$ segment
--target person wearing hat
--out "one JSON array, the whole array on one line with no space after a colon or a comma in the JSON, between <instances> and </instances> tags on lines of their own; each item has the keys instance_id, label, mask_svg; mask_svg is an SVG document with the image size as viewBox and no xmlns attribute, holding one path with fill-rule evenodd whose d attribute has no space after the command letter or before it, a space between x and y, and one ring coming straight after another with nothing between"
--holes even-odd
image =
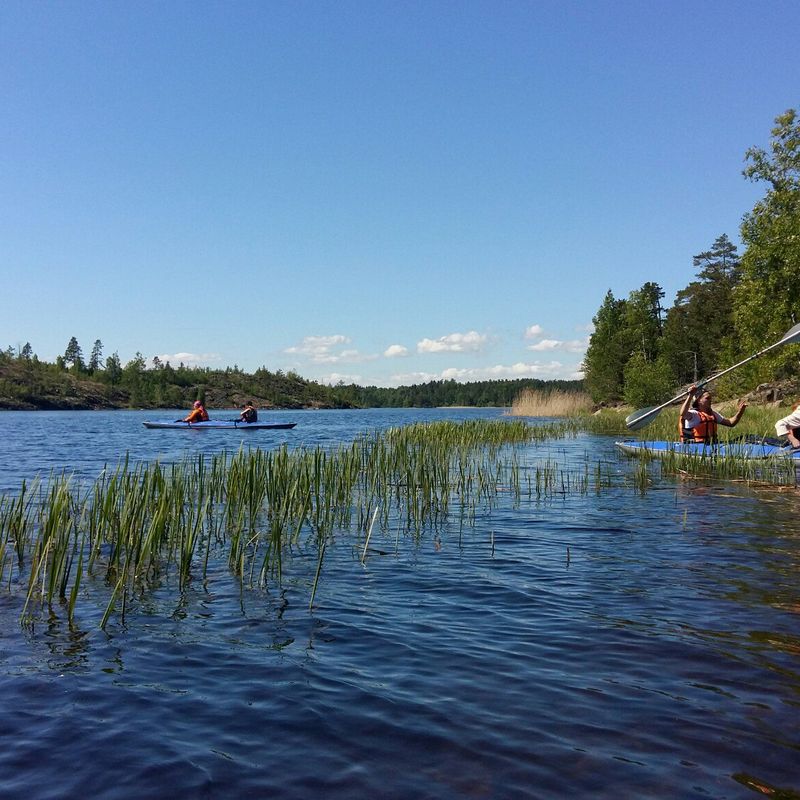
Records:
<instances>
[{"instance_id":1,"label":"person wearing hat","mask_svg":"<svg viewBox=\"0 0 800 800\"><path fill-rule=\"evenodd\" d=\"M201 422L209 420L209 416L201 401L198 400L193 403L193 409L182 421L189 423Z\"/></svg>"}]
</instances>

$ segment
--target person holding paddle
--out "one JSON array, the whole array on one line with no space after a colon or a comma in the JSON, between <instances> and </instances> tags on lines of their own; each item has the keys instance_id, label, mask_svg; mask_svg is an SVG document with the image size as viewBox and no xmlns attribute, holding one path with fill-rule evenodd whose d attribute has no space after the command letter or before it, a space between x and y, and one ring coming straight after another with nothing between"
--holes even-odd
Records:
<instances>
[{"instance_id":1,"label":"person holding paddle","mask_svg":"<svg viewBox=\"0 0 800 800\"><path fill-rule=\"evenodd\" d=\"M194 402L192 411L181 421L191 423L209 421L209 416L203 404L200 400Z\"/></svg>"},{"instance_id":2,"label":"person holding paddle","mask_svg":"<svg viewBox=\"0 0 800 800\"><path fill-rule=\"evenodd\" d=\"M712 394L707 390L701 390L697 397L698 389L697 385L692 385L681 408L679 422L680 442L696 442L709 444L717 442L717 425L733 427L738 424L747 406L744 401L740 401L737 411L733 417L727 418L712 408Z\"/></svg>"},{"instance_id":3,"label":"person holding paddle","mask_svg":"<svg viewBox=\"0 0 800 800\"><path fill-rule=\"evenodd\" d=\"M243 407L243 409L240 415L239 421L246 423L253 423L257 421L258 417L257 411L252 401L247 401Z\"/></svg>"}]
</instances>

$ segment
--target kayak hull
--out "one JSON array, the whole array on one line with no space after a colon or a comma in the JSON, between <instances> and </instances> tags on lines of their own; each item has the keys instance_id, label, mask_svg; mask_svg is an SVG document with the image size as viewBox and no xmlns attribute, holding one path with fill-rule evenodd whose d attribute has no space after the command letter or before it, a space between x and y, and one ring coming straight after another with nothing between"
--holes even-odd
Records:
<instances>
[{"instance_id":1,"label":"kayak hull","mask_svg":"<svg viewBox=\"0 0 800 800\"><path fill-rule=\"evenodd\" d=\"M183 430L224 429L237 430L290 429L295 427L297 423L280 423L258 422L250 423L225 420L190 423L181 421L146 421L142 424L149 429L178 429Z\"/></svg>"},{"instance_id":2,"label":"kayak hull","mask_svg":"<svg viewBox=\"0 0 800 800\"><path fill-rule=\"evenodd\" d=\"M661 458L671 454L693 457L727 456L757 461L772 458L791 458L800 464L800 452L774 445L757 442L733 442L725 444L711 445L691 442L687 443L660 441L643 441L630 439L616 442L616 447L624 453L637 456L646 455L650 457Z\"/></svg>"}]
</instances>

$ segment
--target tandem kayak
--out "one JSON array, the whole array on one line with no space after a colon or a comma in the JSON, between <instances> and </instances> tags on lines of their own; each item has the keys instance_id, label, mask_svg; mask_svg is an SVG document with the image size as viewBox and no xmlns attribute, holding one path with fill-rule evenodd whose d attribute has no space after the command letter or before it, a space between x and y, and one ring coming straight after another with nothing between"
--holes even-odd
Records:
<instances>
[{"instance_id":1,"label":"tandem kayak","mask_svg":"<svg viewBox=\"0 0 800 800\"><path fill-rule=\"evenodd\" d=\"M658 458L672 454L693 457L733 457L748 460L761 460L771 458L791 458L800 463L800 450L761 442L732 442L713 445L692 442L687 443L660 441L643 441L630 439L616 442L616 447L626 454L633 455L645 455Z\"/></svg>"},{"instance_id":2,"label":"tandem kayak","mask_svg":"<svg viewBox=\"0 0 800 800\"><path fill-rule=\"evenodd\" d=\"M146 421L142 424L148 429L190 429L194 430L207 429L256 430L261 429L290 429L295 427L297 423L282 423L256 422L251 423L229 420L210 421L190 423L182 421Z\"/></svg>"}]
</instances>

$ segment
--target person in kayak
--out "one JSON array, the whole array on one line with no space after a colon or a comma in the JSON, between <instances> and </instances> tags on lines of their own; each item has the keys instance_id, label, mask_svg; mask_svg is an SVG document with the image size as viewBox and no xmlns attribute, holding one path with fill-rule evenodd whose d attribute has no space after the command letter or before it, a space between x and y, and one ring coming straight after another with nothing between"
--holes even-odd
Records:
<instances>
[{"instance_id":1,"label":"person in kayak","mask_svg":"<svg viewBox=\"0 0 800 800\"><path fill-rule=\"evenodd\" d=\"M800 448L800 403L797 403L789 415L779 420L775 424L775 428L779 438L783 441L784 437L794 449Z\"/></svg>"},{"instance_id":2,"label":"person in kayak","mask_svg":"<svg viewBox=\"0 0 800 800\"><path fill-rule=\"evenodd\" d=\"M717 441L717 429L718 425L733 427L738 424L747 406L744 400L740 402L737 411L733 417L727 418L712 408L712 394L706 390L699 393L697 385L692 385L680 411L679 424L680 441L685 442L713 443Z\"/></svg>"},{"instance_id":3,"label":"person in kayak","mask_svg":"<svg viewBox=\"0 0 800 800\"><path fill-rule=\"evenodd\" d=\"M209 421L209 416L203 404L200 400L194 402L192 411L181 421L191 423Z\"/></svg>"},{"instance_id":4,"label":"person in kayak","mask_svg":"<svg viewBox=\"0 0 800 800\"><path fill-rule=\"evenodd\" d=\"M257 411L252 401L247 401L243 407L243 409L240 415L240 421L247 423L253 423L257 421L258 417Z\"/></svg>"}]
</instances>

